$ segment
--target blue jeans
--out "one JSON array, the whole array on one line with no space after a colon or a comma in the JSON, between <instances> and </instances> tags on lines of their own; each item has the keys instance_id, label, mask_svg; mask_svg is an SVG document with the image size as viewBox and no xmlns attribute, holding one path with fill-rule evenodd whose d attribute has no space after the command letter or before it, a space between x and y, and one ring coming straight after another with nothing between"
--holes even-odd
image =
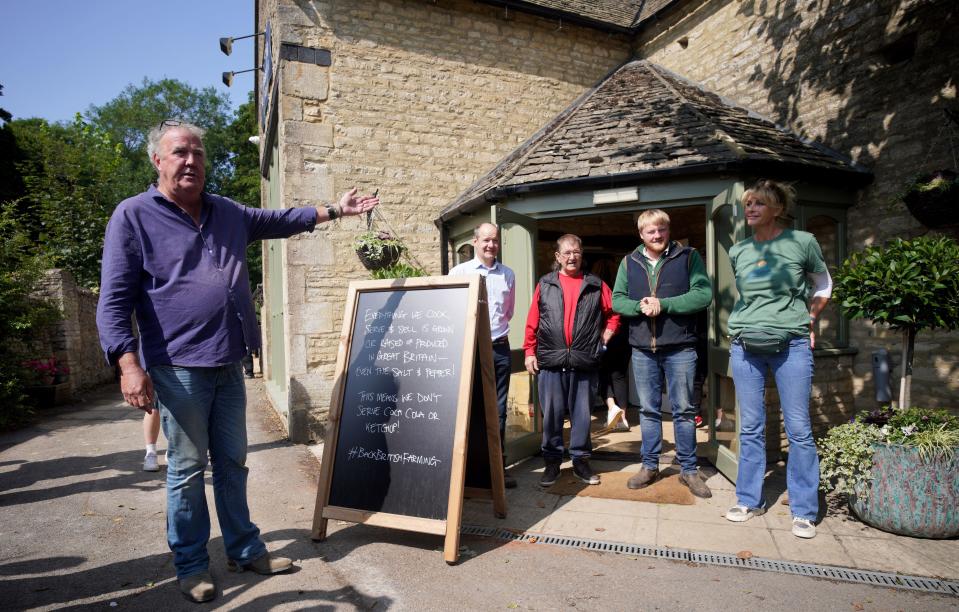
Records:
<instances>
[{"instance_id":1,"label":"blue jeans","mask_svg":"<svg viewBox=\"0 0 959 612\"><path fill-rule=\"evenodd\" d=\"M246 397L242 366L238 363L219 367L194 367L154 366L149 372L155 386L164 434L168 440L167 463L167 535L179 579L205 571L210 563L207 548L210 532L210 520L204 488L204 476L208 452L212 468L214 497L221 531L228 558L243 563L251 562L266 552L257 527L250 521L246 488L248 469L245 465L247 449L245 414Z\"/></svg>"},{"instance_id":2,"label":"blue jeans","mask_svg":"<svg viewBox=\"0 0 959 612\"><path fill-rule=\"evenodd\" d=\"M789 445L787 469L787 487L792 516L815 521L818 514L819 461L812 434L809 404L813 371L813 358L808 338L794 338L789 343L788 350L780 354L762 355L745 352L740 344L734 341L731 348L731 363L736 394L739 406L740 440L740 451L736 489L738 504L749 507L765 507L762 491L766 467L766 451L765 436L766 414L764 398L766 369L770 369L774 376Z\"/></svg>"},{"instance_id":3,"label":"blue jeans","mask_svg":"<svg viewBox=\"0 0 959 612\"><path fill-rule=\"evenodd\" d=\"M537 375L537 381L540 404L543 414L543 434L541 450L546 463L562 462L564 449L563 430L565 415L568 409L571 426L569 449L569 454L574 460L587 458L591 455L590 422L591 402L598 386L598 373L593 371L557 370L541 369Z\"/></svg>"},{"instance_id":4,"label":"blue jeans","mask_svg":"<svg viewBox=\"0 0 959 612\"><path fill-rule=\"evenodd\" d=\"M677 458L685 475L697 472L695 418L697 411L692 402L693 385L695 380L697 355L694 346L670 349L661 349L656 352L632 348L632 363L635 389L640 402L640 420L642 443L643 466L650 470L658 470L662 446L662 382L665 375L672 415Z\"/></svg>"}]
</instances>

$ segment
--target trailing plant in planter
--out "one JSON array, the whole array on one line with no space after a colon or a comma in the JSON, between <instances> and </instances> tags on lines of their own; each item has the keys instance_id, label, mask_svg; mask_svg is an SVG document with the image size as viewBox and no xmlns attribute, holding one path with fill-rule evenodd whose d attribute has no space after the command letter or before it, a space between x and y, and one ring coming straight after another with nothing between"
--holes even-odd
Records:
<instances>
[{"instance_id":1,"label":"trailing plant in planter","mask_svg":"<svg viewBox=\"0 0 959 612\"><path fill-rule=\"evenodd\" d=\"M949 331L959 329L959 244L952 238L925 236L910 240L897 239L883 246L876 246L851 254L841 266L835 276L834 296L844 313L852 319L863 318L902 332L902 372L899 400L899 407L909 407L915 338L920 330L940 328Z\"/></svg>"},{"instance_id":2,"label":"trailing plant in planter","mask_svg":"<svg viewBox=\"0 0 959 612\"><path fill-rule=\"evenodd\" d=\"M821 490L848 494L851 510L864 521L881 529L909 536L945 538L959 535L959 419L947 411L913 407L903 410L886 407L872 412L861 413L849 423L832 428L819 444L820 454Z\"/></svg>"},{"instance_id":3,"label":"trailing plant in planter","mask_svg":"<svg viewBox=\"0 0 959 612\"><path fill-rule=\"evenodd\" d=\"M426 272L421 268L402 262L397 262L390 266L371 271L371 279L386 279L409 278L426 276Z\"/></svg>"},{"instance_id":4,"label":"trailing plant in planter","mask_svg":"<svg viewBox=\"0 0 959 612\"><path fill-rule=\"evenodd\" d=\"M928 227L936 228L959 223L959 176L956 172L949 170L940 170L931 173L918 176L909 186L903 195L902 199L913 216L922 223Z\"/></svg>"},{"instance_id":5,"label":"trailing plant in planter","mask_svg":"<svg viewBox=\"0 0 959 612\"><path fill-rule=\"evenodd\" d=\"M353 243L353 247L362 264L369 270L377 270L387 268L396 264L406 249L405 245L398 239L388 232L382 231L369 230L356 238Z\"/></svg>"}]
</instances>

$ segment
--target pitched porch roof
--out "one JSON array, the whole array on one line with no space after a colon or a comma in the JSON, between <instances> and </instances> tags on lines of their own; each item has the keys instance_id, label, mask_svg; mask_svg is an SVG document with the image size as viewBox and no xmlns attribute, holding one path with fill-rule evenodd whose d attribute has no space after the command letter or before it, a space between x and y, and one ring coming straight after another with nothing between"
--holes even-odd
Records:
<instances>
[{"instance_id":1,"label":"pitched porch roof","mask_svg":"<svg viewBox=\"0 0 959 612\"><path fill-rule=\"evenodd\" d=\"M748 110L738 106L646 60L635 60L624 65L579 99L467 189L440 213L440 222L514 192L555 189L559 187L599 188L637 182L665 174L696 174L737 170L762 172L780 176L818 176L823 180L839 178L857 185L867 183L871 175L835 151L803 139Z\"/></svg>"},{"instance_id":2,"label":"pitched porch roof","mask_svg":"<svg viewBox=\"0 0 959 612\"><path fill-rule=\"evenodd\" d=\"M510 7L515 10L568 20L595 28L626 33L635 33L638 26L661 10L676 2L673 0L479 0L487 4Z\"/></svg>"}]
</instances>

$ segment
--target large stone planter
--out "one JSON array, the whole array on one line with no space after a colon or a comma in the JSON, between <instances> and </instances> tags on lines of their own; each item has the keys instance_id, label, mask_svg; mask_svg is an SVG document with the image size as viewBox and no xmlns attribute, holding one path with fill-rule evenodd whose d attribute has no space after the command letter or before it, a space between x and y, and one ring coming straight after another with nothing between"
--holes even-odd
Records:
<instances>
[{"instance_id":1,"label":"large stone planter","mask_svg":"<svg viewBox=\"0 0 959 612\"><path fill-rule=\"evenodd\" d=\"M951 459L936 459L926 462L920 459L918 451L913 447L894 445L875 445L874 450L871 486L864 486L862 494L850 495L849 504L853 512L866 523L882 530L901 535L925 538L949 538L959 535L959 448Z\"/></svg>"}]
</instances>

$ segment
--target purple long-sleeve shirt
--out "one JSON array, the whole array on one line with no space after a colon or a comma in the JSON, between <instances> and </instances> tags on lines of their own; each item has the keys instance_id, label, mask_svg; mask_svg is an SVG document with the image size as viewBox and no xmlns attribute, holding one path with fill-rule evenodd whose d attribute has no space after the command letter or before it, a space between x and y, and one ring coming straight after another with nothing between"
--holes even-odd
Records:
<instances>
[{"instance_id":1,"label":"purple long-sleeve shirt","mask_svg":"<svg viewBox=\"0 0 959 612\"><path fill-rule=\"evenodd\" d=\"M123 353L141 351L144 368L160 365L211 367L239 361L249 350L260 348L260 336L249 285L246 258L246 246L254 240L285 238L304 231L312 231L318 218L313 207L277 210L250 208L223 197L204 193L200 225L196 225L191 217L151 186L147 191L118 204L106 229L97 320L101 344L109 363L114 364ZM139 345L132 332L131 315L135 311L140 337Z\"/></svg>"}]
</instances>

